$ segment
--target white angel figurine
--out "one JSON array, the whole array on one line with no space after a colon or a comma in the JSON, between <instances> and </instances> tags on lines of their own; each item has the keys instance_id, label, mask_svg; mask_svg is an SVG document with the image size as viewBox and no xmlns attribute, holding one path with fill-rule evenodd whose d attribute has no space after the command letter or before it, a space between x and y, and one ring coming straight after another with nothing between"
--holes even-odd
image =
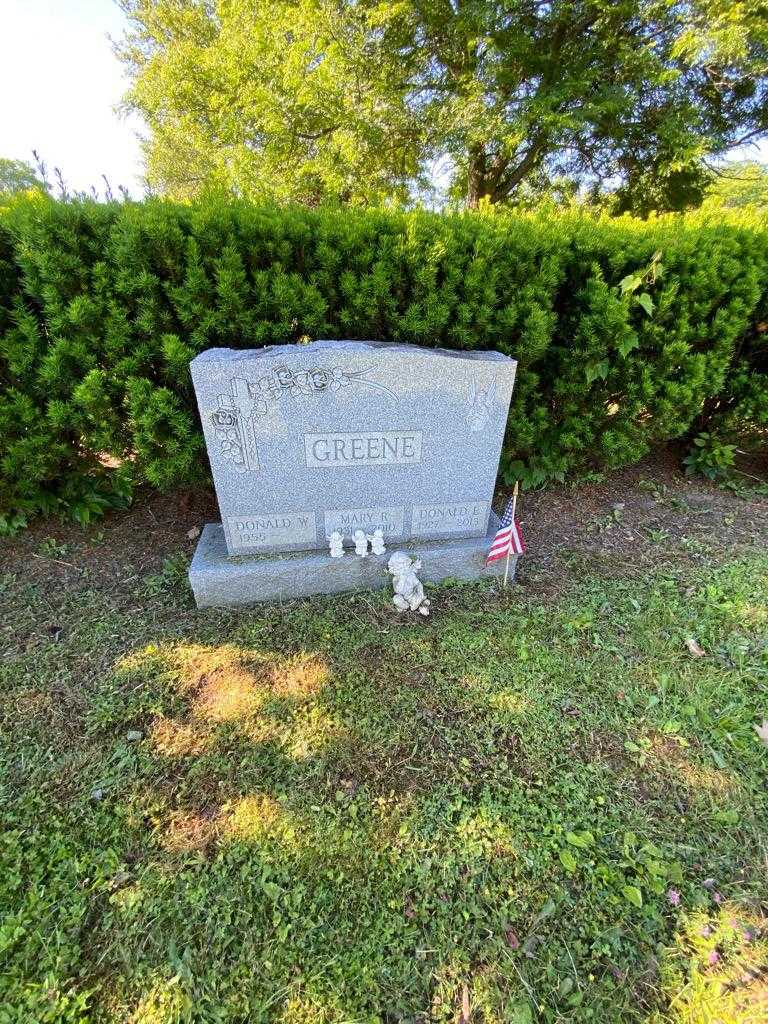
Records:
<instances>
[{"instance_id":1,"label":"white angel figurine","mask_svg":"<svg viewBox=\"0 0 768 1024\"><path fill-rule=\"evenodd\" d=\"M368 538L363 530L358 529L353 532L353 539L355 547L355 553L361 557L366 557L368 553Z\"/></svg>"},{"instance_id":2,"label":"white angel figurine","mask_svg":"<svg viewBox=\"0 0 768 1024\"><path fill-rule=\"evenodd\" d=\"M376 528L372 535L367 535L367 538L371 545L371 553L377 555L383 555L386 551L383 532L382 528Z\"/></svg>"},{"instance_id":3,"label":"white angel figurine","mask_svg":"<svg viewBox=\"0 0 768 1024\"><path fill-rule=\"evenodd\" d=\"M397 551L390 558L387 566L388 570L393 577L393 602L399 613L408 610L416 611L425 616L429 615L430 601L426 598L423 586L416 575L416 571L421 569L422 564L419 559L412 560L405 552Z\"/></svg>"},{"instance_id":4,"label":"white angel figurine","mask_svg":"<svg viewBox=\"0 0 768 1024\"><path fill-rule=\"evenodd\" d=\"M330 534L329 538L330 558L339 558L343 557L345 553L343 545L343 536L340 532L335 530Z\"/></svg>"}]
</instances>

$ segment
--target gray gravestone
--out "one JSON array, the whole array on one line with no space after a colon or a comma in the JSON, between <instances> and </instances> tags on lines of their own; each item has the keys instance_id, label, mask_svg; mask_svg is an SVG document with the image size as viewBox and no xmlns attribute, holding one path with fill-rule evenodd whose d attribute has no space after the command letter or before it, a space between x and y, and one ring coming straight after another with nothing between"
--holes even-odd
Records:
<instances>
[{"instance_id":1,"label":"gray gravestone","mask_svg":"<svg viewBox=\"0 0 768 1024\"><path fill-rule=\"evenodd\" d=\"M470 550L454 543L467 538L479 539L471 550L484 548L491 519L491 503L516 368L515 361L497 352L450 352L394 343L321 341L305 345L275 346L257 350L210 349L192 360L191 369L222 519L223 539L201 545L195 560L205 557L209 569L223 559L224 575L236 556L250 556L253 574L303 573L299 562L275 558L269 567L265 556L296 552L328 552L328 536L337 529L348 544L355 529L382 529L388 549L409 545L420 553L429 542L452 541L451 551ZM269 590L270 584L254 587L249 600L332 589L329 575L326 589L313 561L313 582ZM218 584L216 603L241 603L244 563L238 560L238 597L224 601ZM348 579L345 587L372 585L372 580ZM192 585L204 578L193 563ZM333 570L342 583L350 568ZM199 604L210 602L195 589Z\"/></svg>"}]
</instances>

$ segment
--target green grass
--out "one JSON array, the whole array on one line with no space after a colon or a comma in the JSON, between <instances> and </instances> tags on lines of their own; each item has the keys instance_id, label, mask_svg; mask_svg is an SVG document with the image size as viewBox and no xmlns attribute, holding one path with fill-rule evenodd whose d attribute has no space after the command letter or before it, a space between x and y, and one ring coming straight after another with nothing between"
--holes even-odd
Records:
<instances>
[{"instance_id":1,"label":"green grass","mask_svg":"<svg viewBox=\"0 0 768 1024\"><path fill-rule=\"evenodd\" d=\"M546 599L488 584L436 588L430 621L397 619L385 595L361 595L237 613L194 613L174 562L126 601L84 586L59 595L53 635L49 595L13 576L3 579L3 612L17 639L0 663L2 844L0 859L0 1022L356 1022L765 1021L768 942L765 919L768 753L752 728L768 713L768 556L757 553L715 568L666 567L636 579L608 580L593 574ZM685 644L692 637L707 653L695 658Z\"/></svg>"}]
</instances>

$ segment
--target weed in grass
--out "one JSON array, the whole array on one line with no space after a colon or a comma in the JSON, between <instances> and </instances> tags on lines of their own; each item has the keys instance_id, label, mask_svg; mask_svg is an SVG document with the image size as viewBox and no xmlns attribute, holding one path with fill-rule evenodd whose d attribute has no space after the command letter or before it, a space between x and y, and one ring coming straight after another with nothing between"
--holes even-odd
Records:
<instances>
[{"instance_id":1,"label":"weed in grass","mask_svg":"<svg viewBox=\"0 0 768 1024\"><path fill-rule=\"evenodd\" d=\"M621 523L624 517L624 503L617 503L612 506L611 511L601 517L598 517L588 528L588 532L596 532L599 534L612 530L615 526Z\"/></svg>"},{"instance_id":2,"label":"weed in grass","mask_svg":"<svg viewBox=\"0 0 768 1024\"><path fill-rule=\"evenodd\" d=\"M188 589L187 578L187 573L189 565L189 558L186 552L180 551L175 554L164 559L161 571L156 574L151 574L145 578L142 590L144 596L151 597L164 593Z\"/></svg>"},{"instance_id":3,"label":"weed in grass","mask_svg":"<svg viewBox=\"0 0 768 1024\"><path fill-rule=\"evenodd\" d=\"M67 545L58 542L52 537L47 537L38 545L38 553L41 557L56 558L63 558L68 555L69 549Z\"/></svg>"},{"instance_id":4,"label":"weed in grass","mask_svg":"<svg viewBox=\"0 0 768 1024\"><path fill-rule=\"evenodd\" d=\"M655 502L660 503L664 502L669 496L670 491L669 486L652 479L641 479L638 483L638 488L643 491L650 493L653 497Z\"/></svg>"},{"instance_id":5,"label":"weed in grass","mask_svg":"<svg viewBox=\"0 0 768 1024\"><path fill-rule=\"evenodd\" d=\"M652 528L647 530L647 534L651 543L658 545L665 545L669 540L669 532L664 529L656 529Z\"/></svg>"}]
</instances>

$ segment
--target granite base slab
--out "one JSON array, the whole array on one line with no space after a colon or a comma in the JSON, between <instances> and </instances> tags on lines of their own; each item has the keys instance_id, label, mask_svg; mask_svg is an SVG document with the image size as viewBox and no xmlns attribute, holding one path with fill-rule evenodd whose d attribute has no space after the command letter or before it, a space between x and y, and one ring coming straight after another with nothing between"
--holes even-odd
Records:
<instances>
[{"instance_id":1,"label":"granite base slab","mask_svg":"<svg viewBox=\"0 0 768 1024\"><path fill-rule=\"evenodd\" d=\"M481 537L392 543L384 555L361 558L350 551L341 559L332 559L328 553L314 551L253 556L228 556L223 527L219 524L207 524L204 528L189 570L189 578L198 608L244 606L262 602L282 601L319 594L333 594L347 591L391 588L391 577L386 570L387 561L395 550L402 550L423 560L418 576L426 585L450 578L469 580L504 576L504 559L500 560L487 567L485 561L490 542L498 528L498 518L492 513L487 536ZM514 578L517 556L510 557L509 579Z\"/></svg>"}]
</instances>

